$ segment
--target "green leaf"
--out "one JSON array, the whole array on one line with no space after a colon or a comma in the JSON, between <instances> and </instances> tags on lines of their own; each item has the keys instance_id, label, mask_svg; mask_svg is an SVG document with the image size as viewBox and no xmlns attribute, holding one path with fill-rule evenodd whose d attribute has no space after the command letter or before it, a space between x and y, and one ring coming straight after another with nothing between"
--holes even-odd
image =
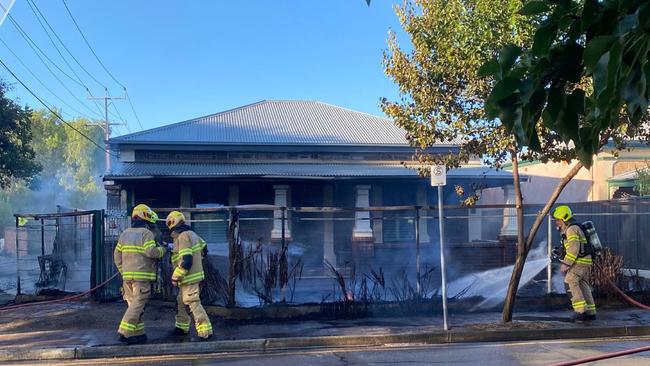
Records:
<instances>
[{"instance_id":1,"label":"green leaf","mask_svg":"<svg viewBox=\"0 0 650 366\"><path fill-rule=\"evenodd\" d=\"M519 84L519 80L511 77L507 77L502 80L496 83L489 98L492 102L497 102L510 97L513 93L518 88Z\"/></svg>"},{"instance_id":2,"label":"green leaf","mask_svg":"<svg viewBox=\"0 0 650 366\"><path fill-rule=\"evenodd\" d=\"M554 22L550 22L538 28L534 36L532 49L532 53L536 56L541 57L548 53L549 50L554 41L557 34L558 28L557 24Z\"/></svg>"},{"instance_id":3,"label":"green leaf","mask_svg":"<svg viewBox=\"0 0 650 366\"><path fill-rule=\"evenodd\" d=\"M587 31L591 25L598 22L599 9L600 7L599 0L585 0L581 17L581 30L583 33Z\"/></svg>"},{"instance_id":4,"label":"green leaf","mask_svg":"<svg viewBox=\"0 0 650 366\"><path fill-rule=\"evenodd\" d=\"M602 122L602 126L608 126L611 122L611 118L618 118L618 111L612 111L612 107L617 104L619 85L619 80L622 76L620 72L622 60L622 47L620 42L615 42L612 46L609 51L602 56L594 71L594 88L597 99L597 107L601 110L608 113L602 115L606 120Z\"/></svg>"},{"instance_id":5,"label":"green leaf","mask_svg":"<svg viewBox=\"0 0 650 366\"><path fill-rule=\"evenodd\" d=\"M546 111L550 120L553 125L557 125L560 118L560 115L565 106L565 94L562 86L554 85L550 89L548 94Z\"/></svg>"},{"instance_id":6,"label":"green leaf","mask_svg":"<svg viewBox=\"0 0 650 366\"><path fill-rule=\"evenodd\" d=\"M498 117L501 122L509 131L513 131L514 127L515 121L521 118L521 109L516 95L512 95L504 100L498 103Z\"/></svg>"},{"instance_id":7,"label":"green leaf","mask_svg":"<svg viewBox=\"0 0 650 366\"><path fill-rule=\"evenodd\" d=\"M587 43L583 56L583 60L588 73L590 74L593 73L596 66L604 53L610 49L612 45L618 38L614 36L606 35L608 36L599 36L595 37Z\"/></svg>"},{"instance_id":8,"label":"green leaf","mask_svg":"<svg viewBox=\"0 0 650 366\"><path fill-rule=\"evenodd\" d=\"M566 110L566 113L563 113L562 117L562 133L566 138L566 140L573 140L576 145L579 145L581 141L579 131L579 118L577 114L569 110Z\"/></svg>"},{"instance_id":9,"label":"green leaf","mask_svg":"<svg viewBox=\"0 0 650 366\"><path fill-rule=\"evenodd\" d=\"M499 65L501 66L502 73L505 74L513 66L517 59L521 55L522 51L521 48L513 44L508 44L502 48L498 58Z\"/></svg>"},{"instance_id":10,"label":"green leaf","mask_svg":"<svg viewBox=\"0 0 650 366\"><path fill-rule=\"evenodd\" d=\"M521 9L520 8L519 14L526 16L536 15L550 10L549 6L546 3L546 1L532 0L534 1L529 1L525 3Z\"/></svg>"},{"instance_id":11,"label":"green leaf","mask_svg":"<svg viewBox=\"0 0 650 366\"><path fill-rule=\"evenodd\" d=\"M583 55L583 48L579 44L572 42L552 49L550 53L551 61L554 71L555 76L559 79L571 82L577 82L581 79L583 67L582 63Z\"/></svg>"},{"instance_id":12,"label":"green leaf","mask_svg":"<svg viewBox=\"0 0 650 366\"><path fill-rule=\"evenodd\" d=\"M579 114L584 114L585 110L585 105L586 93L580 89L575 89L567 98L567 108L574 113Z\"/></svg>"},{"instance_id":13,"label":"green leaf","mask_svg":"<svg viewBox=\"0 0 650 366\"><path fill-rule=\"evenodd\" d=\"M650 3L646 2L638 8L636 13L638 21L638 24L647 31L650 27Z\"/></svg>"},{"instance_id":14,"label":"green leaf","mask_svg":"<svg viewBox=\"0 0 650 366\"><path fill-rule=\"evenodd\" d=\"M646 91L646 76L643 69L641 67L637 67L627 78L623 86L622 98L626 103L628 116L632 119L637 120L648 108L648 101Z\"/></svg>"},{"instance_id":15,"label":"green leaf","mask_svg":"<svg viewBox=\"0 0 650 366\"><path fill-rule=\"evenodd\" d=\"M579 161L588 169L591 168L594 151L588 146L583 146L581 147L576 149L576 154Z\"/></svg>"},{"instance_id":16,"label":"green leaf","mask_svg":"<svg viewBox=\"0 0 650 366\"><path fill-rule=\"evenodd\" d=\"M551 130L555 130L556 126L555 121L551 116L551 115L548 110L545 109L542 113L542 119L544 126Z\"/></svg>"},{"instance_id":17,"label":"green leaf","mask_svg":"<svg viewBox=\"0 0 650 366\"><path fill-rule=\"evenodd\" d=\"M635 29L638 24L637 14L631 14L626 16L621 20L617 23L616 28L613 33L614 35L619 36L624 36Z\"/></svg>"},{"instance_id":18,"label":"green leaf","mask_svg":"<svg viewBox=\"0 0 650 366\"><path fill-rule=\"evenodd\" d=\"M477 74L480 77L496 76L497 74L500 70L500 66L497 60L495 59L491 59L483 64L479 69Z\"/></svg>"}]
</instances>

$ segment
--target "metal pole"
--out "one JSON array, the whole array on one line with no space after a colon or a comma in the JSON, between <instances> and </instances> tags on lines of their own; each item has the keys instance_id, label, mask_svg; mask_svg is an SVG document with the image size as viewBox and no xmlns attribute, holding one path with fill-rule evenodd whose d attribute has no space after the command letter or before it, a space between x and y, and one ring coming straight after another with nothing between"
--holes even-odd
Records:
<instances>
[{"instance_id":1,"label":"metal pole","mask_svg":"<svg viewBox=\"0 0 650 366\"><path fill-rule=\"evenodd\" d=\"M416 290L418 295L421 295L421 266L420 243L419 225L420 217L420 209L418 206L415 211L415 229L416 251Z\"/></svg>"},{"instance_id":2,"label":"metal pole","mask_svg":"<svg viewBox=\"0 0 650 366\"><path fill-rule=\"evenodd\" d=\"M20 269L20 261L19 263L20 258L19 251L20 253L19 242L19 221L20 219L17 215L15 218L15 238L16 260L16 264L17 286L17 295L21 295Z\"/></svg>"},{"instance_id":3,"label":"metal pole","mask_svg":"<svg viewBox=\"0 0 650 366\"><path fill-rule=\"evenodd\" d=\"M552 243L552 218L549 214L548 220L547 235L547 252L549 260L547 267L547 294L550 294L552 291L552 265L551 261L553 244Z\"/></svg>"},{"instance_id":4,"label":"metal pole","mask_svg":"<svg viewBox=\"0 0 650 366\"><path fill-rule=\"evenodd\" d=\"M442 292L443 314L443 324L444 330L449 330L448 323L447 299L446 276L445 266L444 243L444 229L443 202L443 195L442 186L438 186L438 198L439 224L440 256L441 272Z\"/></svg>"},{"instance_id":5,"label":"metal pole","mask_svg":"<svg viewBox=\"0 0 650 366\"><path fill-rule=\"evenodd\" d=\"M44 257L45 253L45 248L44 231L44 219L41 219L41 253Z\"/></svg>"},{"instance_id":6,"label":"metal pole","mask_svg":"<svg viewBox=\"0 0 650 366\"><path fill-rule=\"evenodd\" d=\"M281 210L281 217L282 221L281 230L281 245L283 252L285 249L285 229L286 211L286 207L282 207Z\"/></svg>"},{"instance_id":7,"label":"metal pole","mask_svg":"<svg viewBox=\"0 0 650 366\"><path fill-rule=\"evenodd\" d=\"M109 172L111 168L110 163L110 152L109 154L110 148L109 144L110 134L110 125L108 117L108 92L105 88L105 96L104 100L105 112L105 126L104 130L105 134L105 149L106 147L105 156L105 163L106 171Z\"/></svg>"}]
</instances>

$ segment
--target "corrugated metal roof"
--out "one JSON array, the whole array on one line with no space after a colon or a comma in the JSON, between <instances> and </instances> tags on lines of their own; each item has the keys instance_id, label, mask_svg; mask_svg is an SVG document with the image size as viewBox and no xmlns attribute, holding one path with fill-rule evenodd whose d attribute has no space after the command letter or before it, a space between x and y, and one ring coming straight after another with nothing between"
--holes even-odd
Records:
<instances>
[{"instance_id":1,"label":"corrugated metal roof","mask_svg":"<svg viewBox=\"0 0 650 366\"><path fill-rule=\"evenodd\" d=\"M303 163L287 164L283 163L253 164L222 164L186 163L148 163L137 162L133 163L121 163L114 167L113 172L104 178L109 179L184 177L190 178L218 177L282 177L311 178L322 177L326 178L349 177L417 177L417 171L398 165L361 164L325 164ZM447 176L458 178L483 178L512 179L511 172L497 171L488 167L465 167L450 170Z\"/></svg>"},{"instance_id":2,"label":"corrugated metal roof","mask_svg":"<svg viewBox=\"0 0 650 366\"><path fill-rule=\"evenodd\" d=\"M608 182L623 181L629 181L636 180L638 176L637 170L629 170L631 171L624 172L607 179ZM647 168L642 168L644 169L639 169L642 171L647 170Z\"/></svg>"},{"instance_id":3,"label":"corrugated metal roof","mask_svg":"<svg viewBox=\"0 0 650 366\"><path fill-rule=\"evenodd\" d=\"M118 137L111 139L112 143L124 144L133 143L166 143L225 144L254 144L302 145L309 144L322 145L326 144L353 145L408 145L404 130L398 127L390 120L315 101L295 101L265 100L259 102L211 115ZM457 145L456 141L440 145Z\"/></svg>"}]
</instances>

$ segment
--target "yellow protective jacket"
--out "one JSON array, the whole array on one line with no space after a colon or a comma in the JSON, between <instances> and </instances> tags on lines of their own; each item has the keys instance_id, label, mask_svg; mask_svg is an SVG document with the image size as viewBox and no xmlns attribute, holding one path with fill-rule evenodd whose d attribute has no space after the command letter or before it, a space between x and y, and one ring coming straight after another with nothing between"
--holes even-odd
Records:
<instances>
[{"instance_id":1,"label":"yellow protective jacket","mask_svg":"<svg viewBox=\"0 0 650 366\"><path fill-rule=\"evenodd\" d=\"M124 281L130 280L141 281L156 281L156 260L164 256L165 250L160 246L156 245L153 233L147 227L132 227L122 232L119 238L118 243L114 251L114 262Z\"/></svg>"},{"instance_id":2,"label":"yellow protective jacket","mask_svg":"<svg viewBox=\"0 0 650 366\"><path fill-rule=\"evenodd\" d=\"M177 281L182 285L198 283L204 280L205 276L202 263L204 250L207 246L204 240L199 237L196 233L191 230L185 230L180 233L175 230L171 234L174 242L174 246L171 258L174 269L172 276L172 281ZM191 265L189 269L183 267L183 257L191 255Z\"/></svg>"},{"instance_id":3,"label":"yellow protective jacket","mask_svg":"<svg viewBox=\"0 0 650 366\"><path fill-rule=\"evenodd\" d=\"M568 225L564 230L563 234L564 236L563 245L566 253L564 257L561 261L566 265L571 266L575 264L584 265L592 265L592 256L590 255L579 257L581 247L585 247L587 244L587 239L581 228L575 223L568 223Z\"/></svg>"}]
</instances>

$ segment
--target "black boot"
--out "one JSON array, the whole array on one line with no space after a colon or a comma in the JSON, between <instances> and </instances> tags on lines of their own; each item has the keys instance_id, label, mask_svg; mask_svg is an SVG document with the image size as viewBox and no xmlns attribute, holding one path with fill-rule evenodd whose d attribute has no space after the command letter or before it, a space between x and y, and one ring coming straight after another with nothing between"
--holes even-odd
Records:
<instances>
[{"instance_id":1,"label":"black boot","mask_svg":"<svg viewBox=\"0 0 650 366\"><path fill-rule=\"evenodd\" d=\"M137 336L127 337L126 337L122 335L119 336L119 341L127 345L139 344L143 344L147 342L147 338L146 334L145 334Z\"/></svg>"},{"instance_id":2,"label":"black boot","mask_svg":"<svg viewBox=\"0 0 650 366\"><path fill-rule=\"evenodd\" d=\"M192 338L192 342L203 342L211 340L213 338L213 334L212 334L207 337L202 337L196 336Z\"/></svg>"},{"instance_id":3,"label":"black boot","mask_svg":"<svg viewBox=\"0 0 650 366\"><path fill-rule=\"evenodd\" d=\"M573 318L572 317L573 322L578 322L578 323L587 321L588 319L588 315L585 313L576 313Z\"/></svg>"},{"instance_id":4,"label":"black boot","mask_svg":"<svg viewBox=\"0 0 650 366\"><path fill-rule=\"evenodd\" d=\"M189 332L186 331L177 327L175 327L173 331L170 332L170 336L184 336L188 335Z\"/></svg>"}]
</instances>

